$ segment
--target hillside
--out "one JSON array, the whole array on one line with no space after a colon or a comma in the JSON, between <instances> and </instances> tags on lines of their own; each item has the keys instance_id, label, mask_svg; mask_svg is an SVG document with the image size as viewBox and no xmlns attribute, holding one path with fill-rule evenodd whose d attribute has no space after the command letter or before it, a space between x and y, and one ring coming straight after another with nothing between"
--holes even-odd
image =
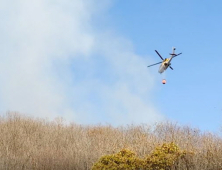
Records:
<instances>
[{"instance_id":1,"label":"hillside","mask_svg":"<svg viewBox=\"0 0 222 170\"><path fill-rule=\"evenodd\" d=\"M144 125L137 126L131 125L115 128L111 126L87 126L79 125L74 123L69 125L65 124L60 118L51 122L44 119L36 119L19 115L14 113L8 113L8 114L0 118L0 169L52 169L56 170L65 169L73 169L80 170L91 169L92 165L103 155L118 153L121 149L126 148L136 153L139 157L143 157L150 153L155 147L165 143L174 142L182 149L188 152L192 152L193 156L189 157L185 165L181 165L180 169L211 170L222 169L222 139L217 135L200 131L200 130L191 128L187 126L180 126L176 124L168 122L163 123L159 123L154 126Z\"/></svg>"}]
</instances>

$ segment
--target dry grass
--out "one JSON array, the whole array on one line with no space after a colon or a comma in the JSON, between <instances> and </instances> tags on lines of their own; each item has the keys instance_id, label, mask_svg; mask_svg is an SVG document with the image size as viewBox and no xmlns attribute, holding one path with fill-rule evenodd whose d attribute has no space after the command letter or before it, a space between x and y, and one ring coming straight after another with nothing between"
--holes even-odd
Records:
<instances>
[{"instance_id":1,"label":"dry grass","mask_svg":"<svg viewBox=\"0 0 222 170\"><path fill-rule=\"evenodd\" d=\"M19 115L12 113L10 113L5 116L0 118L0 169L51 169L55 170L59 169L69 169L84 170L91 169L93 163L97 161L101 156L109 154L116 153L122 149L127 148L135 152L141 157L143 157L150 153L157 146L167 142L174 142L182 149L193 154L178 165L178 169L213 170L222 170L222 140L219 136L209 133L202 133L197 129L193 129L189 127L183 126L167 122L157 124L154 126L143 125L137 126L132 125L125 127L121 127L115 128L111 126L85 126L74 124L68 125L64 123L59 119L52 122L47 121L43 119L35 119Z\"/></svg>"}]
</instances>

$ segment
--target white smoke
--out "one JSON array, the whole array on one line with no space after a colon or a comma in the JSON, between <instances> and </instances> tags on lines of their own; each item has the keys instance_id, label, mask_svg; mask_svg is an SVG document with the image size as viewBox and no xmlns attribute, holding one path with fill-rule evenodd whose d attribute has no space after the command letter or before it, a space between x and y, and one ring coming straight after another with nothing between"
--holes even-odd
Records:
<instances>
[{"instance_id":1,"label":"white smoke","mask_svg":"<svg viewBox=\"0 0 222 170\"><path fill-rule=\"evenodd\" d=\"M1 112L12 111L44 117L54 118L58 116L61 116L68 120L75 121L79 123L93 123L106 122L114 124L127 123L131 123L152 122L160 120L162 117L155 108L152 103L151 97L149 97L154 84L153 78L146 68L145 60L141 57L136 55L133 50L133 45L127 40L120 36L99 28L94 21L99 15L105 14L106 10L110 5L110 1L59 0L54 1L48 0L35 0L31 1L25 0L12 0L6 1L0 0L1 19L0 24L1 43L0 80L0 104ZM113 28L106 28L110 30Z\"/></svg>"}]
</instances>

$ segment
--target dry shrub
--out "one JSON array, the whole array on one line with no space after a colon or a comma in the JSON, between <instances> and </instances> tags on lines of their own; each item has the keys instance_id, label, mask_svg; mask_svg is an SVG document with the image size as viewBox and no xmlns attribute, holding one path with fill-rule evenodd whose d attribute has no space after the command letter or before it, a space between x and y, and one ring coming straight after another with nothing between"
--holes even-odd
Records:
<instances>
[{"instance_id":1,"label":"dry shrub","mask_svg":"<svg viewBox=\"0 0 222 170\"><path fill-rule=\"evenodd\" d=\"M73 123L68 125L60 119L53 121L48 121L44 119L37 119L12 113L7 114L7 115L0 117L0 169L37 169L65 169L84 170L91 169L95 162L104 155L115 154L123 148L129 148L133 151L141 158L151 154L157 146L161 146L162 144L174 142L179 148L187 153L192 153L185 156L173 166L178 169L200 170L217 170L222 169L222 140L219 135L201 132L200 130L184 126L180 126L174 123L166 122L153 125L132 125L121 127L116 127L99 125L93 126L84 126Z\"/></svg>"}]
</instances>

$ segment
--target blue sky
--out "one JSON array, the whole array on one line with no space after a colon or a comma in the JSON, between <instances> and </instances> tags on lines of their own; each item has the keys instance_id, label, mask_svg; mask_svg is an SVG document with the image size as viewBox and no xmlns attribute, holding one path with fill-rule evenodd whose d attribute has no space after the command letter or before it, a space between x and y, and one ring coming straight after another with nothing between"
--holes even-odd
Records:
<instances>
[{"instance_id":1,"label":"blue sky","mask_svg":"<svg viewBox=\"0 0 222 170\"><path fill-rule=\"evenodd\" d=\"M165 76L168 81L166 85L161 85L161 76L152 72L157 71L158 66L149 69L156 77L160 77L153 92L155 103L164 115L171 120L173 120L209 131L215 131L219 130L221 126L222 104L221 96L222 90L221 91L222 82L220 69L222 60L221 54L222 38L221 32L222 28L221 1L216 1L212 2L206 1L148 1L141 0L137 1L128 1L127 4L122 1L117 1L110 15L114 18L113 22L119 32L130 39L134 44L135 52L144 57L149 56L158 63L159 59L154 50L158 50L166 58L173 45L177 47L177 52L183 52L183 54L173 60L172 65L175 71L167 70Z\"/></svg>"},{"instance_id":2,"label":"blue sky","mask_svg":"<svg viewBox=\"0 0 222 170\"><path fill-rule=\"evenodd\" d=\"M137 124L159 122L167 119L202 129L215 132L219 130L221 125L222 102L220 98L222 81L220 74L221 50L221 44L222 16L220 11L221 1L212 2L204 1L148 1L142 0L134 1L130 0L126 2L118 0L96 0L54 1L48 0L18 1L12 0L7 2L0 0L0 14L1 18L0 25L1 45L0 49L2 53L0 67L0 111L3 115L6 111L15 111L23 114L52 119L59 116L68 121L72 121L83 124L102 124L123 125L133 123ZM158 65L147 69L147 65L161 61L153 50L158 50L163 57L167 57L173 46L177 47L177 52L184 53L172 61L173 71L169 70L161 76L158 72ZM161 85L162 77L167 79L167 85Z\"/></svg>"}]
</instances>

